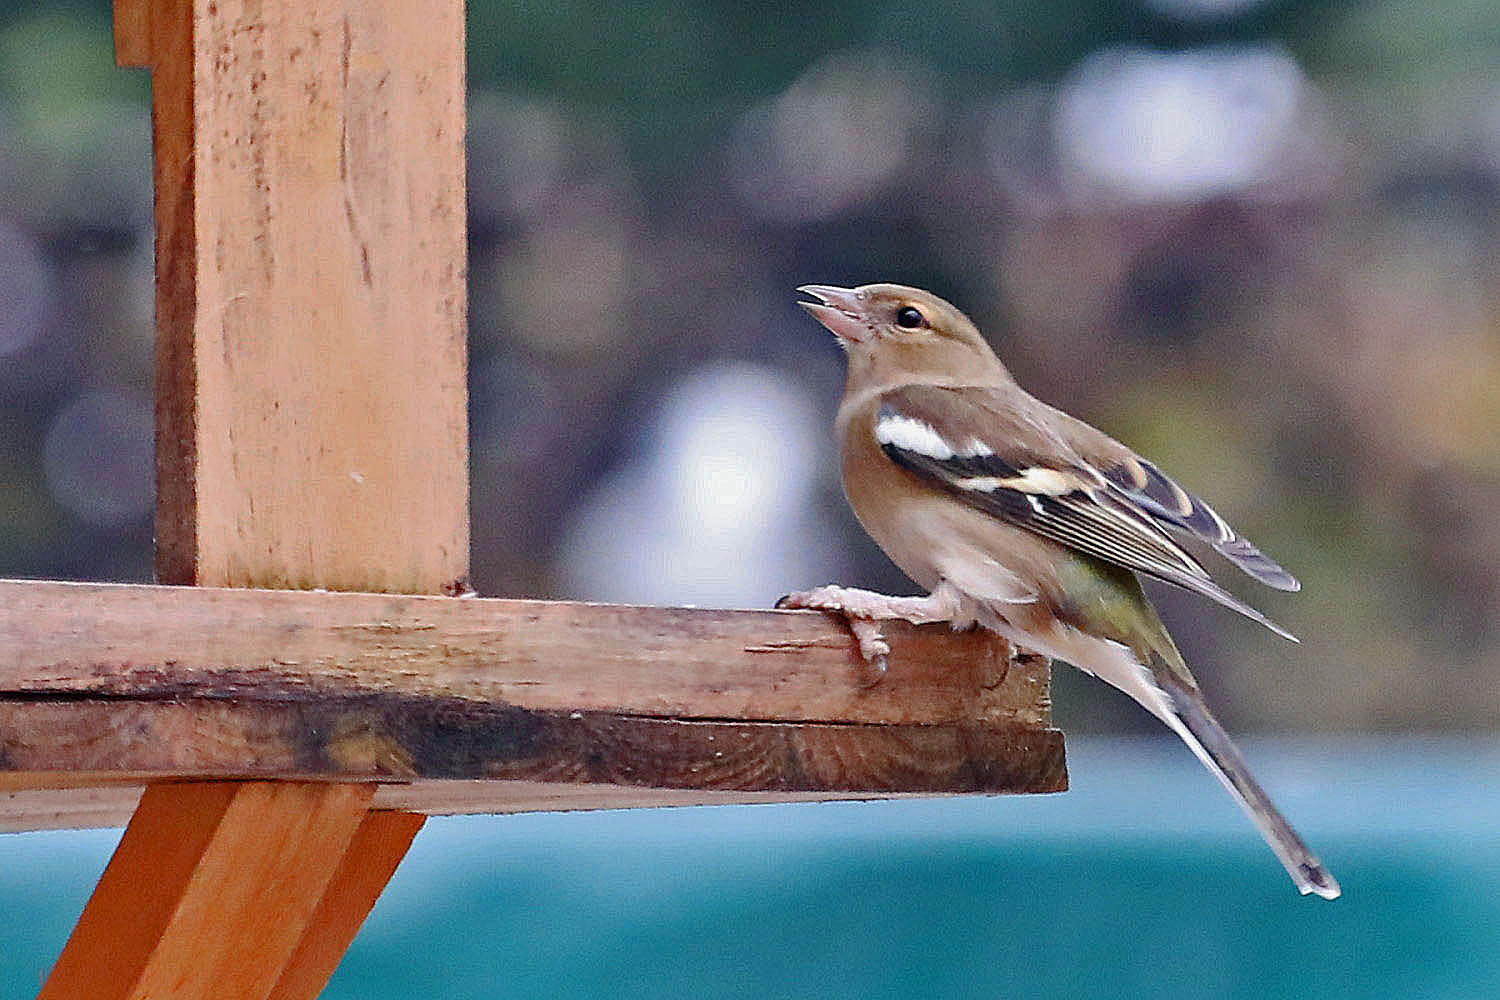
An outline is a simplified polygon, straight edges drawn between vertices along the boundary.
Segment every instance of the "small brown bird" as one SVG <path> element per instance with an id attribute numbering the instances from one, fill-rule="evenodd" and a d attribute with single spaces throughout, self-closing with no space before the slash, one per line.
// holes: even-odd
<path id="1" fill-rule="evenodd" d="M 852 289 L 808 284 L 798 290 L 819 300 L 800 304 L 836 336 L 849 357 L 846 387 L 836 422 L 845 492 L 864 529 L 929 596 L 897 597 L 833 585 L 788 595 L 778 606 L 833 611 L 848 620 L 867 662 L 882 672 L 889 649 L 879 630 L 880 619 L 982 625 L 1027 651 L 1066 661 L 1124 691 L 1178 734 L 1250 815 L 1302 893 L 1336 898 L 1339 885 L 1271 801 L 1216 718 L 1134 574 L 1145 573 L 1208 597 L 1293 640 L 1289 633 L 1215 583 L 1200 562 L 1173 539 L 1175 534 L 1205 543 L 1253 578 L 1280 590 L 1298 590 L 1297 580 L 1232 529 L 1218 514 L 1147 461 L 1105 434 L 1022 391 L 968 317 L 931 293 L 888 283 Z"/>

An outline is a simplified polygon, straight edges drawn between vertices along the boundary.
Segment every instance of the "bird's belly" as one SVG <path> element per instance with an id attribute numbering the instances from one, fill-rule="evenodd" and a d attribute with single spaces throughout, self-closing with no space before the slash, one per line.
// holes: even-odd
<path id="1" fill-rule="evenodd" d="M 940 496 L 930 501 L 909 499 L 898 508 L 887 511 L 861 510 L 860 503 L 852 506 L 867 531 L 898 567 L 928 592 L 944 580 L 978 604 L 999 606 L 1035 602 L 1039 596 L 1035 588 L 1023 582 L 1021 568 L 1008 563 L 1008 554 L 1026 551 L 1030 538 L 1004 536 L 1029 534 Z"/>

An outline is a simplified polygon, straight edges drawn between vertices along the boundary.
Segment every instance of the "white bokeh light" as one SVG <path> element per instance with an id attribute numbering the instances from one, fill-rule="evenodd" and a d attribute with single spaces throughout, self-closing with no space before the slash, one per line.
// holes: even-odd
<path id="1" fill-rule="evenodd" d="M 1144 6 L 1170 17 L 1186 21 L 1204 21 L 1227 20 L 1247 14 L 1256 8 L 1264 5 L 1267 0 L 1144 0 Z"/>
<path id="2" fill-rule="evenodd" d="M 679 382 L 663 400 L 641 454 L 582 503 L 562 547 L 561 562 L 566 591 L 570 597 L 633 603 L 763 607 L 786 591 L 831 578 L 837 559 L 831 530 L 810 509 L 818 481 L 823 438 L 818 414 L 806 390 L 783 372 L 751 364 L 724 362 L 701 367 Z"/>
<path id="3" fill-rule="evenodd" d="M 1054 130 L 1063 177 L 1078 190 L 1101 190 L 1133 200 L 1199 199 L 1239 190 L 1264 177 L 1292 142 L 1307 83 L 1301 69 L 1287 52 L 1270 46 L 1244 46 L 1167 53 L 1135 48 L 1108 49 L 1089 56 L 1071 73 L 1059 92 Z"/>

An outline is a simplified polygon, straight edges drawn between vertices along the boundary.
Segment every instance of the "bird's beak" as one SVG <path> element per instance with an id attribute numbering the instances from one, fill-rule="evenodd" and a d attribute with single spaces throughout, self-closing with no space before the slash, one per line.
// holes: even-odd
<path id="1" fill-rule="evenodd" d="M 859 344 L 871 335 L 871 328 L 862 315 L 862 308 L 857 290 L 823 285 L 803 285 L 796 290 L 819 299 L 821 303 L 799 302 L 801 306 L 842 341 Z"/>

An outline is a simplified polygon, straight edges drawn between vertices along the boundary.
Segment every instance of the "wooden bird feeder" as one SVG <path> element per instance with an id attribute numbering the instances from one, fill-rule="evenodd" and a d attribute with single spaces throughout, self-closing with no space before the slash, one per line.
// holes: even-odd
<path id="1" fill-rule="evenodd" d="M 693 610 L 464 598 L 468 568 L 463 9 L 461 0 L 115 0 L 119 62 L 152 71 L 156 199 L 157 586 L 0 581 L 0 830 L 129 825 L 40 995 L 47 998 L 311 998 L 322 988 L 428 814 L 880 797 L 911 793 L 1058 791 L 1067 784 L 1061 734 L 1051 727 L 1045 664 L 1010 667 L 998 641 L 939 628 L 894 628 L 891 677 L 865 690 L 847 631 L 817 613 Z"/>

